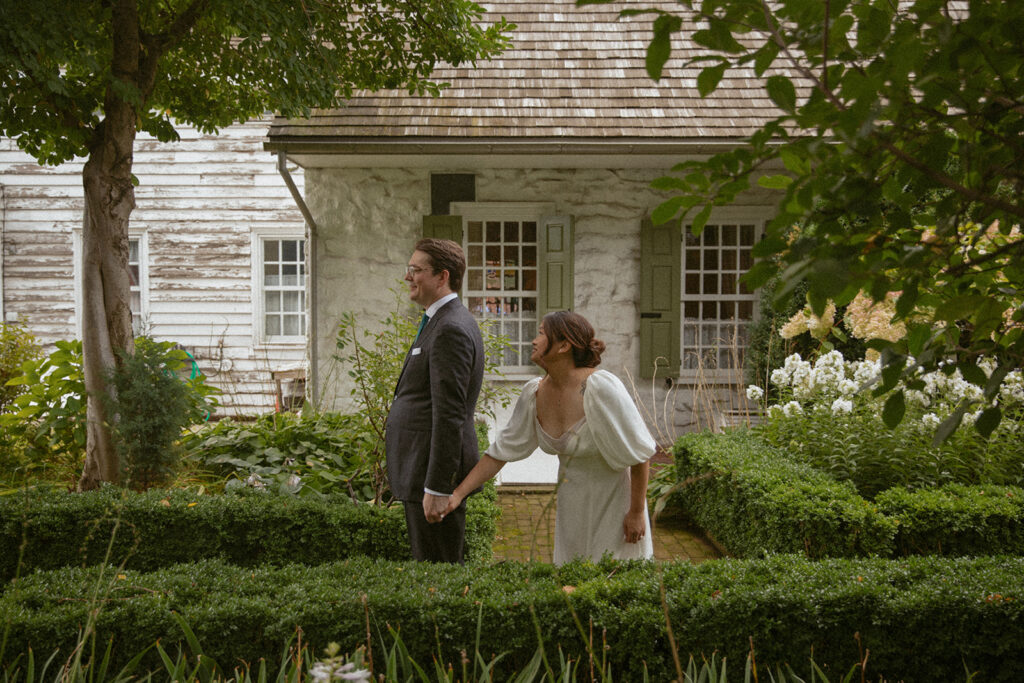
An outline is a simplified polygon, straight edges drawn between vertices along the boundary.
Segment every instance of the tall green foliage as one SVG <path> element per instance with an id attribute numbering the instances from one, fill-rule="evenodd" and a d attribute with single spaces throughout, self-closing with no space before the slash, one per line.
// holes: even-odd
<path id="1" fill-rule="evenodd" d="M 157 342 L 145 337 L 135 339 L 136 355 L 128 356 L 112 378 L 118 392 L 109 407 L 113 413 L 123 417 L 124 425 L 115 430 L 121 464 L 140 486 L 149 486 L 160 471 L 165 473 L 173 460 L 172 452 L 183 427 L 204 417 L 215 407 L 214 388 L 206 385 L 203 374 L 192 376 L 192 360 L 172 342 Z M 19 439 L 25 444 L 23 453 L 9 463 L 5 473 L 10 476 L 16 470 L 31 476 L 65 481 L 70 485 L 81 468 L 86 448 L 86 392 L 82 362 L 82 343 L 77 340 L 56 342 L 56 349 L 46 357 L 22 364 L 20 375 L 10 380 L 11 385 L 24 389 L 7 412 L 0 414 L 0 425 L 6 435 Z"/>
<path id="2" fill-rule="evenodd" d="M 214 406 L 207 404 L 212 390 L 201 379 L 189 377 L 185 382 L 179 375 L 192 370 L 188 355 L 169 341 L 159 342 L 140 336 L 136 341 L 134 354 L 126 354 L 109 379 L 116 392 L 107 412 L 118 417 L 114 432 L 123 474 L 121 480 L 134 488 L 145 489 L 166 483 L 173 474 L 180 455 L 179 440 L 184 428 L 203 419 Z"/>
<path id="3" fill-rule="evenodd" d="M 337 353 L 333 357 L 345 370 L 352 383 L 350 394 L 364 425 L 364 433 L 372 436 L 375 444 L 368 454 L 381 492 L 387 488 L 384 467 L 384 428 L 396 385 L 403 366 L 405 356 L 417 333 L 419 315 L 413 313 L 401 288 L 395 288 L 394 292 L 394 310 L 374 329 L 360 327 L 354 314 L 348 311 L 342 315 L 336 338 Z M 485 366 L 485 377 L 500 377 L 499 360 L 508 344 L 508 339 L 492 330 L 486 323 L 481 329 L 486 357 Z M 495 406 L 507 406 L 511 399 L 510 389 L 497 382 L 485 380 L 477 405 L 478 414 L 493 417 Z"/>
<path id="4" fill-rule="evenodd" d="M 781 274 L 780 298 L 804 281 L 815 313 L 820 314 L 830 299 L 842 307 L 864 290 L 876 302 L 897 291 L 896 317 L 908 326 L 904 339 L 872 342 L 884 351 L 886 370 L 877 392 L 885 394 L 913 372 L 913 364 L 930 371 L 944 364 L 958 367 L 967 379 L 984 390 L 983 405 L 992 399 L 1007 371 L 1024 364 L 1024 237 L 1016 227 L 1024 218 L 1024 107 L 1023 13 L 1018 2 L 806 0 L 679 0 L 670 12 L 655 8 L 623 10 L 623 14 L 651 13 L 655 18 L 646 66 L 652 79 L 672 77 L 664 69 L 678 34 L 686 43 L 685 64 L 700 67 L 697 89 L 707 97 L 733 76 L 758 78 L 776 110 L 763 113 L 769 120 L 734 150 L 677 165 L 674 175 L 658 180 L 655 186 L 676 194 L 653 212 L 655 223 L 695 210 L 694 231 L 700 233 L 713 207 L 728 204 L 754 185 L 779 192 L 777 210 L 755 252 L 760 259 L 746 281 L 754 288 Z M 978 403 L 964 403 L 937 432 L 947 436 Z M 991 433 L 1002 416 L 994 406 L 976 424 L 981 434 Z M 980 357 L 996 359 L 998 370 L 988 377 L 977 366 Z M 578 0 L 580 5 L 614 0 Z"/>
<path id="5" fill-rule="evenodd" d="M 16 323 L 0 322 L 0 413 L 4 412 L 17 396 L 25 391 L 25 386 L 18 384 L 7 385 L 9 381 L 22 374 L 21 369 L 23 362 L 37 360 L 42 354 L 42 348 L 37 339 L 26 326 Z"/>

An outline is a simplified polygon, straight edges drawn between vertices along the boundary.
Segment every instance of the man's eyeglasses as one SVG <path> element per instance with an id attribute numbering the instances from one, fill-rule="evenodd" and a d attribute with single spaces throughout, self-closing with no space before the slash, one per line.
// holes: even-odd
<path id="1" fill-rule="evenodd" d="M 406 268 L 406 275 L 413 276 L 428 269 L 417 266 L 408 265 Z"/>

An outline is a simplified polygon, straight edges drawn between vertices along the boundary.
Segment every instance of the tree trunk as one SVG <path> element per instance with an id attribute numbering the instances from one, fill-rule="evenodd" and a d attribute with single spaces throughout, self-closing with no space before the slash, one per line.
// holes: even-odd
<path id="1" fill-rule="evenodd" d="M 117 418 L 108 412 L 103 398 L 111 394 L 109 374 L 120 360 L 117 352 L 121 350 L 130 353 L 134 350 L 131 321 L 128 263 L 128 231 L 130 215 L 135 206 L 132 179 L 133 148 L 136 135 L 136 113 L 134 107 L 108 86 L 104 108 L 105 118 L 98 126 L 83 173 L 85 208 L 83 232 L 83 309 L 82 313 L 84 378 L 87 394 L 88 427 L 85 465 L 79 483 L 79 490 L 95 489 L 103 482 L 118 482 L 121 466 L 112 436 L 112 426 Z M 114 47 L 112 76 L 130 87 L 138 85 L 140 45 L 137 12 L 133 0 L 120 0 L 115 7 L 113 21 Z"/>

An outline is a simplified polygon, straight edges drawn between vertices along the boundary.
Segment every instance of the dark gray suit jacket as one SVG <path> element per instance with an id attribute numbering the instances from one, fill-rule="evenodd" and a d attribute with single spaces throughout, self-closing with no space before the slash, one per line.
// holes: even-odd
<path id="1" fill-rule="evenodd" d="M 429 321 L 407 354 L 386 423 L 385 442 L 388 477 L 393 495 L 400 501 L 422 501 L 424 488 L 443 494 L 451 493 L 479 460 L 479 450 L 474 425 L 475 408 L 482 384 L 484 369 L 484 350 L 479 326 L 460 300 L 456 298 L 442 306 Z"/>

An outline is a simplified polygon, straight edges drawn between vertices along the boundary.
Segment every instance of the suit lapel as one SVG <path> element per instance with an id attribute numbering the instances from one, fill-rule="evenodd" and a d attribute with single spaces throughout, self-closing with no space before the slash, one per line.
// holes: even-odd
<path id="1" fill-rule="evenodd" d="M 403 362 L 402 370 L 396 383 L 395 392 L 396 393 L 404 375 L 405 370 L 412 355 L 413 348 L 423 348 L 427 343 L 431 341 L 438 321 L 453 310 L 453 304 L 458 305 L 459 298 L 455 298 L 446 303 L 439 309 L 435 313 L 429 320 L 419 335 L 411 345 L 407 353 Z"/>

